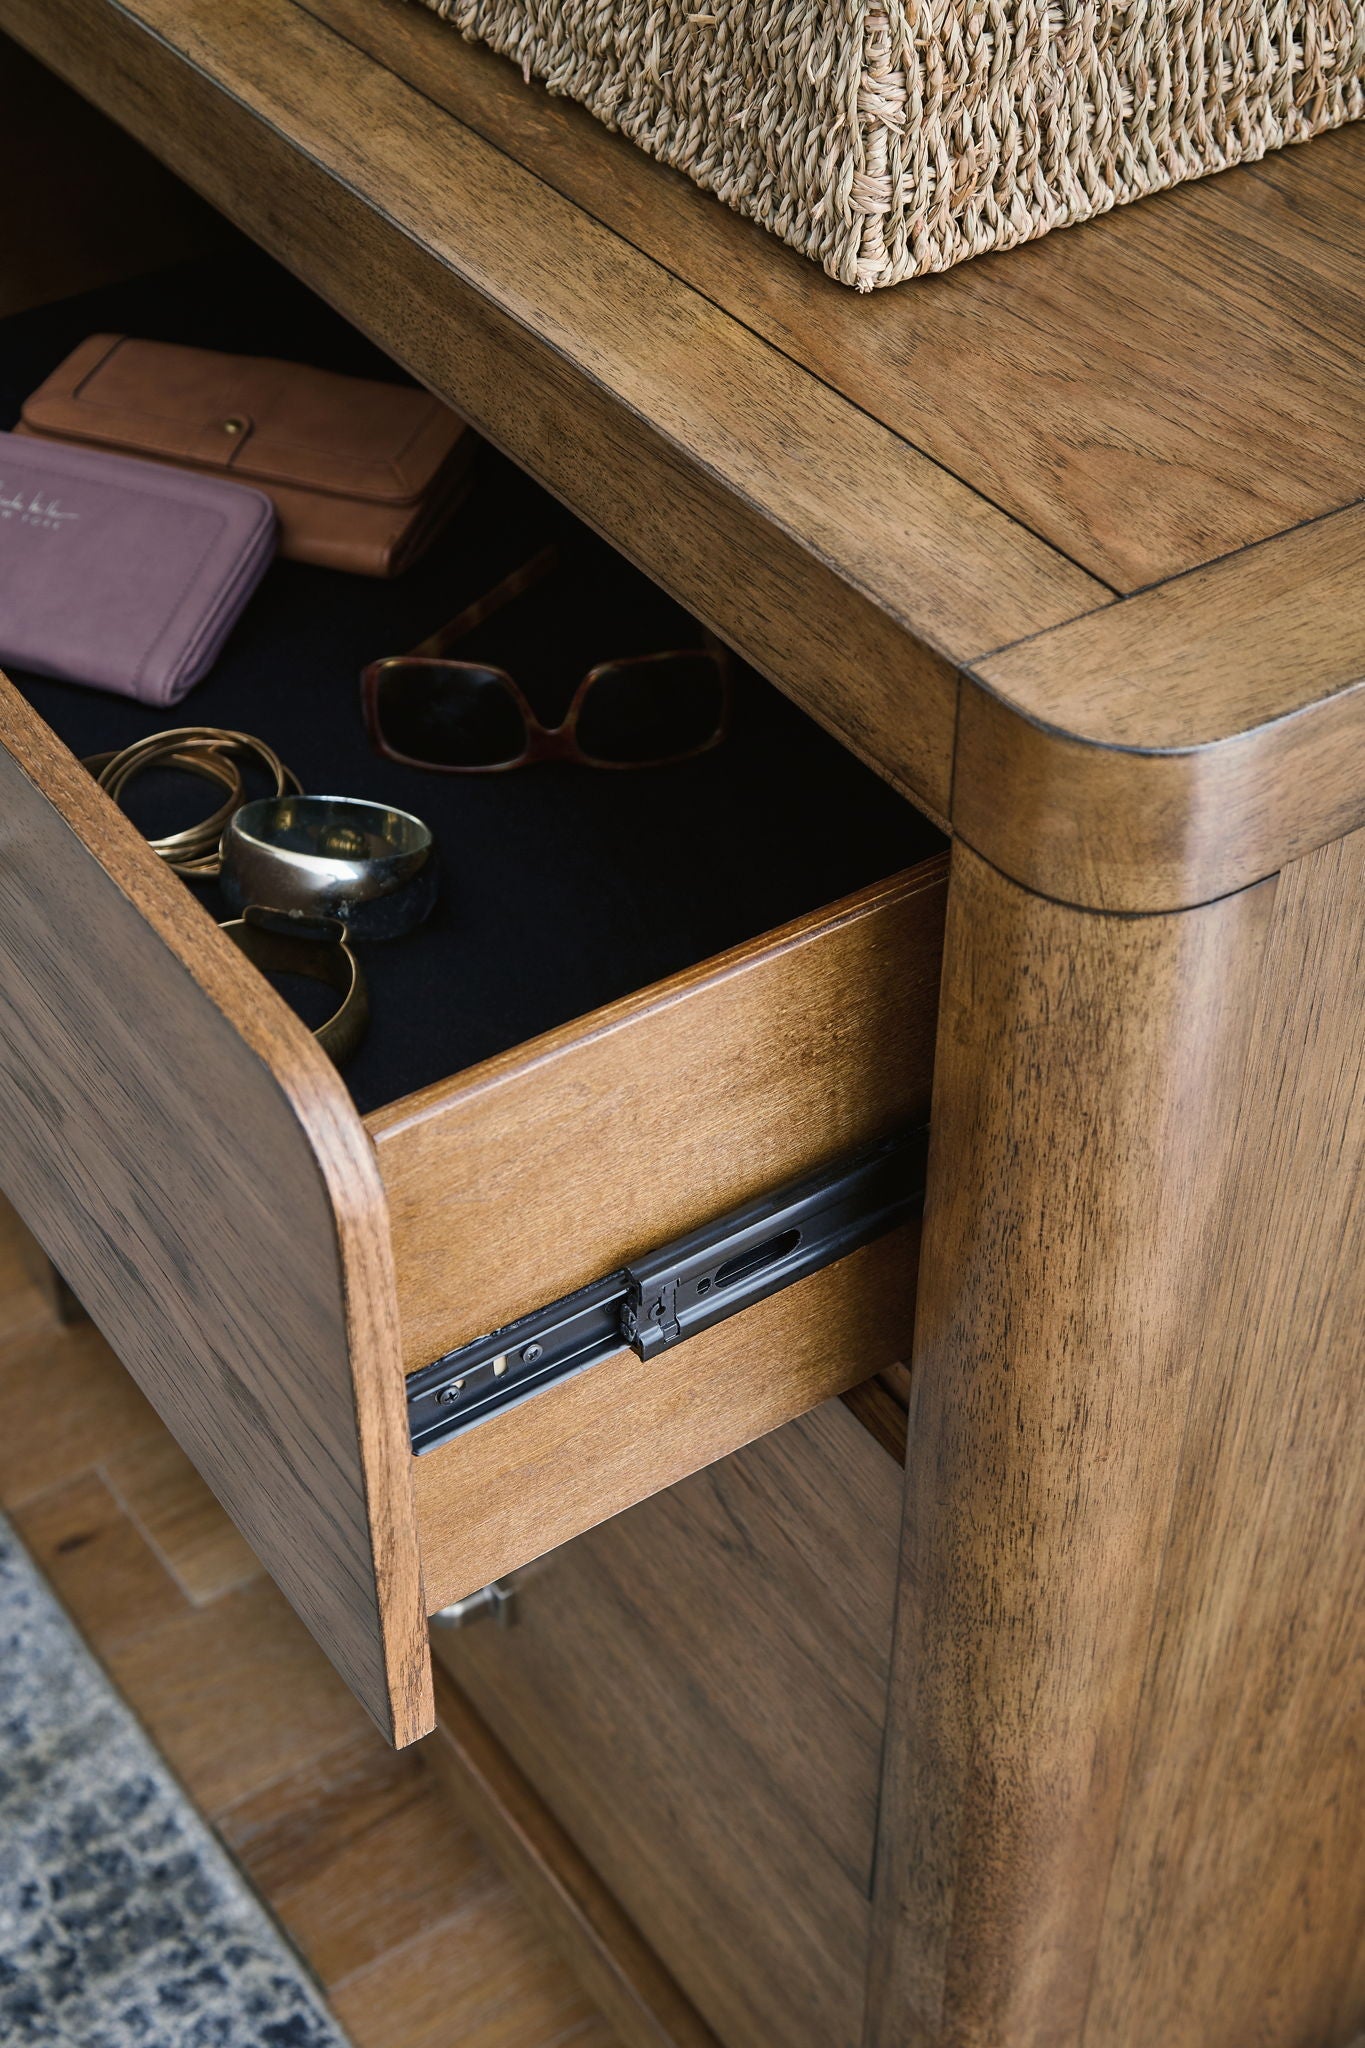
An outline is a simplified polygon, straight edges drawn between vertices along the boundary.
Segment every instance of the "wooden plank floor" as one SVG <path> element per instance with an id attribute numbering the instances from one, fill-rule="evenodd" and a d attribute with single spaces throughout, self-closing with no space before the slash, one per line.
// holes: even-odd
<path id="1" fill-rule="evenodd" d="M 91 1324 L 62 1327 L 32 1270 L 32 1246 L 10 1210 L 0 1203 L 0 1501 L 79 1626 L 193 1797 L 316 1971 L 356 2048 L 616 2048 L 615 2036 L 587 2004 L 481 1846 L 465 1831 L 419 1752 L 390 1752 Z"/>

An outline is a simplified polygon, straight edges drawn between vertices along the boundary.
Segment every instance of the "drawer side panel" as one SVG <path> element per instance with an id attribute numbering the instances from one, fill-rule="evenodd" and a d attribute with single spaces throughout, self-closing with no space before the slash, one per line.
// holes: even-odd
<path id="1" fill-rule="evenodd" d="M 928 1121 L 948 864 L 939 856 L 370 1117 L 393 1219 L 405 1361 L 409 1371 L 900 1128 Z M 916 1219 L 645 1363 L 626 1349 L 491 1416 L 416 1459 L 415 1487 L 427 1599 L 432 1611 L 621 1512 L 910 1355 L 920 1228 Z"/>
<path id="2" fill-rule="evenodd" d="M 917 1217 L 843 1259 L 646 1363 L 627 1350 L 490 1418 L 415 1461 L 415 1488 L 428 1605 L 434 1611 L 660 1492 L 911 1354 L 921 1226 Z"/>
<path id="3" fill-rule="evenodd" d="M 904 1125 L 928 1121 L 946 897 L 947 858 L 939 856 L 368 1117 L 392 1213 L 406 1369 L 412 1372 L 438 1357 Z"/>

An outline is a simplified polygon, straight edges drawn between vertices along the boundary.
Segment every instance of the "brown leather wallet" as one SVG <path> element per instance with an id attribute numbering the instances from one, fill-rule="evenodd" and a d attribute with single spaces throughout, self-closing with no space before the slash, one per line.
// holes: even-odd
<path id="1" fill-rule="evenodd" d="M 352 378 L 286 361 L 242 356 L 105 334 L 87 339 L 25 402 L 19 432 L 231 477 L 269 494 L 277 508 L 282 555 L 372 577 L 395 575 L 417 558 L 465 493 L 475 436 L 449 408 L 421 389 Z"/>

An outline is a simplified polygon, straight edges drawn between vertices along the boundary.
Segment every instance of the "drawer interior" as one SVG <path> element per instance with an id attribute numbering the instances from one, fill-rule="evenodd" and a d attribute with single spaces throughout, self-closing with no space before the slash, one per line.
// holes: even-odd
<path id="1" fill-rule="evenodd" d="M 359 674 L 366 662 L 408 649 L 552 540 L 565 550 L 566 573 L 486 627 L 475 652 L 516 674 L 541 716 L 554 719 L 586 669 L 605 658 L 697 641 L 697 623 L 491 448 L 482 448 L 470 498 L 429 555 L 390 583 L 279 560 L 269 572 L 212 674 L 168 714 L 99 692 L 20 674 L 14 678 L 47 723 L 79 757 L 121 746 L 170 724 L 200 722 L 253 732 L 271 743 L 309 789 L 367 796 L 416 812 L 432 825 L 442 857 L 444 893 L 430 922 L 413 935 L 365 950 L 372 1014 L 368 1036 L 343 1076 L 361 1113 L 374 1111 L 914 863 L 944 845 L 936 830 L 766 682 L 740 669 L 731 737 L 712 753 L 673 767 L 612 774 L 552 763 L 505 775 L 443 776 L 385 761 L 369 748 L 360 711 Z M 13 425 L 23 399 L 87 334 L 108 331 L 301 360 L 353 374 L 396 379 L 402 372 L 278 266 L 244 242 L 214 256 L 36 309 L 0 323 L 0 427 Z M 170 829 L 203 813 L 202 786 L 166 774 L 130 790 L 133 817 L 145 830 Z M 211 886 L 194 892 L 214 916 L 231 915 Z"/>
<path id="2" fill-rule="evenodd" d="M 576 570 L 567 599 L 524 609 L 479 651 L 513 670 L 547 721 L 594 661 L 692 640 L 700 628 L 495 452 L 481 449 L 470 499 L 422 563 L 391 583 L 276 562 L 208 680 L 170 714 L 26 674 L 13 680 L 47 727 L 79 758 L 178 722 L 221 724 L 268 739 L 309 788 L 387 800 L 430 821 L 442 855 L 443 897 L 420 933 L 364 951 L 373 1022 L 341 1088 L 285 1008 L 207 922 L 227 914 L 213 887 L 176 882 L 79 772 L 18 721 L 14 896 L 0 892 L 22 1025 L 5 1051 L 31 1109 L 16 1198 L 189 1451 L 333 1655 L 345 1614 L 345 1670 L 382 1725 L 408 1740 L 428 1712 L 407 1584 L 434 1610 L 709 1464 L 904 1355 L 912 1315 L 918 1228 L 898 1229 L 645 1365 L 628 1349 L 410 1458 L 400 1375 L 928 1113 L 946 868 L 939 833 L 761 678 L 741 669 L 728 740 L 691 764 L 621 775 L 551 765 L 493 777 L 440 776 L 382 761 L 368 746 L 358 699 L 361 667 L 411 646 L 554 538 Z M 308 361 L 361 375 L 403 374 L 260 252 L 228 238 L 215 255 L 0 321 L 0 424 L 86 334 L 107 330 Z M 85 917 L 79 959 L 66 959 L 20 871 L 31 860 L 40 889 L 55 862 Z M 166 830 L 200 813 L 202 791 L 148 780 L 130 815 L 141 830 Z M 275 1182 L 256 1167 L 274 1146 L 316 1211 L 307 1242 L 282 1227 Z M 151 1121 L 184 1156 L 154 1185 L 145 1169 Z M 120 1048 L 111 1074 L 82 1066 L 80 1033 Z M 54 1001 L 70 1012 L 59 1060 L 42 1042 Z M 218 1048 L 206 1066 L 183 1055 L 196 1036 Z"/>

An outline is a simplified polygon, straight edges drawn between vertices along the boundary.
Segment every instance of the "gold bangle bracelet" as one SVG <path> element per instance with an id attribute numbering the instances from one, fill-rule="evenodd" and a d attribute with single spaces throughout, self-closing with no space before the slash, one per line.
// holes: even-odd
<path id="1" fill-rule="evenodd" d="M 304 913 L 274 911 L 250 905 L 240 917 L 219 927 L 262 974 L 300 974 L 330 985 L 341 998 L 338 1008 L 312 1035 L 338 1067 L 354 1053 L 365 1036 L 369 1017 L 368 992 L 364 974 L 346 939 L 345 928 L 338 919 L 310 917 Z"/>
<path id="2" fill-rule="evenodd" d="M 120 757 L 112 752 L 87 757 L 83 764 L 116 803 L 120 801 L 122 789 L 141 767 L 160 767 L 196 775 L 228 789 L 227 800 L 208 816 L 177 833 L 149 840 L 151 847 L 179 873 L 198 872 L 200 863 L 216 856 L 225 827 L 246 800 L 244 784 L 234 759 L 217 750 L 187 748 L 145 758 L 105 782 L 105 773 Z"/>
<path id="3" fill-rule="evenodd" d="M 270 746 L 251 735 L 218 727 L 185 727 L 152 734 L 115 753 L 90 757 L 85 764 L 108 795 L 122 807 L 122 795 L 131 779 L 153 767 L 178 768 L 205 775 L 230 787 L 230 800 L 208 818 L 178 832 L 149 840 L 151 845 L 175 872 L 189 879 L 212 879 L 220 873 L 220 840 L 227 822 L 246 799 L 241 767 L 253 762 L 263 768 L 272 786 L 269 794 L 277 797 L 300 792 L 301 784 Z"/>

